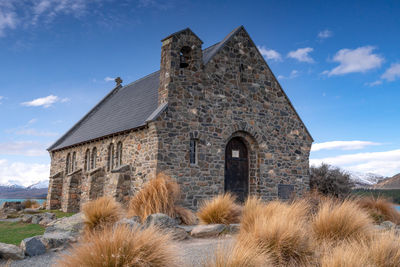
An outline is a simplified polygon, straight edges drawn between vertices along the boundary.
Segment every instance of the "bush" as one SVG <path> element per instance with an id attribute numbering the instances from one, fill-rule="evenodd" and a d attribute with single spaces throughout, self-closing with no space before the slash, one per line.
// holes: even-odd
<path id="1" fill-rule="evenodd" d="M 195 215 L 192 211 L 181 206 L 175 206 L 175 216 L 181 220 L 182 222 L 183 223 L 187 225 L 193 225 L 197 223 L 197 218 Z"/>
<path id="2" fill-rule="evenodd" d="M 239 223 L 241 211 L 241 207 L 235 203 L 236 198 L 230 193 L 225 193 L 212 198 L 213 199 L 206 200 L 202 203 L 197 214 L 202 224 L 226 224 Z"/>
<path id="3" fill-rule="evenodd" d="M 314 249 L 310 237 L 307 224 L 305 220 L 308 209 L 308 205 L 305 201 L 301 201 L 289 204 L 276 201 L 268 203 L 262 207 L 260 201 L 253 198 L 251 198 L 246 202 L 243 214 L 242 223 L 245 226 L 241 228 L 238 238 L 239 244 L 243 240 L 252 240 L 256 246 L 263 254 L 268 256 L 273 266 L 310 266 L 314 261 Z M 251 207 L 258 211 L 253 213 Z"/>
<path id="4" fill-rule="evenodd" d="M 351 190 L 354 185 L 350 179 L 350 175 L 338 168 L 332 167 L 326 164 L 321 164 L 321 167 L 310 167 L 310 188 L 316 190 L 324 195 L 337 197 L 342 198 L 348 196 Z"/>
<path id="5" fill-rule="evenodd" d="M 194 221 L 195 215 L 189 210 L 182 207 L 176 206 L 176 202 L 180 199 L 180 189 L 178 184 L 169 177 L 163 174 L 159 174 L 156 178 L 151 180 L 145 184 L 141 190 L 130 200 L 128 212 L 128 216 L 140 216 L 143 222 L 149 215 L 157 213 L 163 213 L 173 218 L 179 215 L 185 224 L 192 224 Z"/>
<path id="6" fill-rule="evenodd" d="M 207 267 L 264 267 L 273 266 L 270 258 L 265 254 L 262 251 L 257 245 L 257 243 L 250 239 L 250 236 L 243 236 L 240 242 L 235 242 L 231 245 L 222 247 L 218 247 L 215 253 L 213 258 L 208 258 L 208 260 L 204 266 Z"/>
<path id="7" fill-rule="evenodd" d="M 378 197 L 377 198 L 370 196 L 372 197 L 365 197 L 358 199 L 357 203 L 366 211 L 368 212 L 375 222 L 380 223 L 384 221 L 391 221 L 396 224 L 400 224 L 400 214 L 391 202 L 384 198 Z"/>
<path id="8" fill-rule="evenodd" d="M 352 240 L 362 240 L 369 237 L 372 232 L 372 221 L 368 214 L 362 209 L 358 205 L 355 201 L 347 200 L 340 202 L 331 201 L 327 200 L 321 204 L 318 212 L 313 219 L 312 226 L 315 237 L 318 242 L 336 242 Z"/>
<path id="9" fill-rule="evenodd" d="M 176 249 L 173 244 L 169 235 L 159 232 L 156 228 L 152 227 L 145 229 L 136 228 L 131 230 L 128 226 L 119 226 L 114 229 L 110 228 L 103 229 L 101 232 L 92 236 L 90 241 L 77 245 L 57 263 L 58 266 L 69 267 L 95 267 L 102 266 L 107 267 L 126 266 L 149 267 L 147 266 L 162 267 L 177 266 L 177 262 Z"/>
<path id="10" fill-rule="evenodd" d="M 36 208 L 40 207 L 40 205 L 36 200 L 32 200 L 28 199 L 29 200 L 25 200 L 22 202 L 22 206 L 26 208 Z"/>
<path id="11" fill-rule="evenodd" d="M 331 247 L 330 249 L 325 249 L 325 253 L 321 257 L 321 262 L 320 266 L 323 267 L 372 267 L 372 263 L 371 265 L 367 256 L 361 251 L 358 249 L 362 249 L 359 242 L 345 242 L 340 245 L 335 247 Z"/>
<path id="12" fill-rule="evenodd" d="M 111 197 L 105 196 L 107 197 L 102 197 L 90 202 L 85 204 L 82 209 L 84 216 L 85 232 L 90 233 L 96 231 L 101 230 L 107 227 L 113 226 L 115 222 L 117 222 L 121 217 L 122 206 Z"/>

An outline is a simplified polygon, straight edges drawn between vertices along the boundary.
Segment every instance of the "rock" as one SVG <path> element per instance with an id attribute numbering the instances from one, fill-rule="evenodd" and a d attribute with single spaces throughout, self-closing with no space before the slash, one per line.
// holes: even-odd
<path id="1" fill-rule="evenodd" d="M 177 226 L 177 222 L 172 218 L 165 214 L 159 213 L 155 214 L 152 214 L 147 217 L 145 221 L 145 225 L 147 226 L 154 225 L 162 229 L 165 228 L 173 228 Z"/>
<path id="2" fill-rule="evenodd" d="M 130 227 L 131 229 L 136 227 L 140 227 L 141 225 L 137 220 L 133 219 L 124 218 L 122 219 L 117 222 L 116 222 L 115 226 L 125 225 Z"/>
<path id="3" fill-rule="evenodd" d="M 23 250 L 26 256 L 34 256 L 41 255 L 45 253 L 46 253 L 46 248 L 41 238 L 41 236 L 35 236 L 37 237 L 33 237 L 27 238 L 21 241 L 21 245 L 20 246 Z"/>
<path id="4" fill-rule="evenodd" d="M 83 217 L 81 213 L 78 213 L 74 215 L 73 216 L 61 218 L 54 221 L 48 224 L 48 226 L 46 229 L 45 233 L 56 232 L 70 232 L 78 234 L 83 228 L 84 222 Z"/>
<path id="5" fill-rule="evenodd" d="M 44 226 L 46 226 L 52 222 L 53 222 L 53 219 L 51 219 L 47 217 L 43 218 L 41 221 L 40 219 L 39 225 Z"/>
<path id="6" fill-rule="evenodd" d="M 228 226 L 228 230 L 230 234 L 235 234 L 239 232 L 240 228 L 240 224 L 231 224 Z"/>
<path id="7" fill-rule="evenodd" d="M 22 222 L 27 223 L 31 223 L 33 215 L 29 214 L 25 214 L 24 216 L 23 214 L 22 221 Z"/>
<path id="8" fill-rule="evenodd" d="M 225 225 L 221 224 L 211 224 L 209 225 L 199 225 L 193 228 L 193 229 L 191 232 L 191 236 L 199 238 L 210 237 L 214 237 L 219 235 L 227 228 Z"/>
<path id="9" fill-rule="evenodd" d="M 45 233 L 41 238 L 42 241 L 47 249 L 57 248 L 60 247 L 64 247 L 70 243 L 76 242 L 76 238 L 73 232 L 67 231 L 63 232 L 59 231 L 61 232 L 55 232 Z"/>
<path id="10" fill-rule="evenodd" d="M 25 208 L 23 211 L 23 213 L 30 214 L 36 214 L 40 212 L 36 209 L 29 208 Z"/>
<path id="11" fill-rule="evenodd" d="M 190 234 L 194 227 L 197 227 L 194 225 L 179 225 L 176 227 L 183 229 L 188 233 Z"/>
<path id="12" fill-rule="evenodd" d="M 394 229 L 396 226 L 397 225 L 390 221 L 385 221 L 381 223 L 380 226 L 381 226 L 388 230 Z"/>
<path id="13" fill-rule="evenodd" d="M 0 204 L 0 210 L 5 210 L 7 209 L 12 210 L 19 211 L 23 209 L 23 207 L 21 203 L 22 202 L 2 202 L 4 203 Z"/>
<path id="14" fill-rule="evenodd" d="M 184 240 L 190 237 L 186 230 L 182 228 L 178 227 L 175 227 L 171 228 L 166 228 L 162 231 L 164 231 L 171 234 L 173 239 L 179 241 Z"/>
<path id="15" fill-rule="evenodd" d="M 8 259 L 15 260 L 19 260 L 24 259 L 25 255 L 24 256 L 24 252 L 20 247 L 10 244 L 0 243 L 0 258 L 8 260 Z"/>
<path id="16" fill-rule="evenodd" d="M 42 218 L 41 216 L 37 215 L 33 215 L 31 221 L 32 224 L 39 224 Z"/>

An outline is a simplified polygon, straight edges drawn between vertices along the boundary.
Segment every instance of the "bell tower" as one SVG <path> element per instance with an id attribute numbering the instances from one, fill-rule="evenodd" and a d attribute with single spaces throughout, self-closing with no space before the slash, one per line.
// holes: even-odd
<path id="1" fill-rule="evenodd" d="M 182 87 L 177 85 L 182 81 L 186 81 L 190 77 L 191 77 L 197 72 L 201 70 L 203 65 L 202 54 L 202 41 L 188 28 L 185 29 L 170 35 L 162 40 L 161 55 L 160 78 L 160 82 L 158 94 L 158 103 L 159 105 L 168 101 L 169 96 L 175 92 L 171 92 Z"/>

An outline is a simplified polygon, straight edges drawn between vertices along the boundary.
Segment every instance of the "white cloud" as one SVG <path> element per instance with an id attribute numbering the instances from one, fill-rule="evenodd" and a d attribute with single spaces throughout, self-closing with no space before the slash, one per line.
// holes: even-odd
<path id="1" fill-rule="evenodd" d="M 0 155 L 11 155 L 32 156 L 43 156 L 49 154 L 46 150 L 46 144 L 38 143 L 40 142 L 30 141 L 10 141 L 12 142 L 8 142 L 0 143 Z"/>
<path id="2" fill-rule="evenodd" d="M 28 125 L 36 123 L 38 120 L 39 119 L 34 118 L 28 121 Z"/>
<path id="3" fill-rule="evenodd" d="M 19 135 L 34 136 L 38 136 L 49 137 L 58 136 L 59 134 L 55 132 L 45 131 L 41 131 L 31 128 L 25 128 L 27 129 L 23 129 L 15 131 L 15 134 Z"/>
<path id="4" fill-rule="evenodd" d="M 104 81 L 107 82 L 113 81 L 116 79 L 108 76 L 104 78 Z"/>
<path id="5" fill-rule="evenodd" d="M 59 98 L 58 96 L 50 95 L 45 97 L 35 99 L 31 101 L 21 103 L 21 105 L 26 106 L 34 107 L 38 107 L 42 106 L 46 108 L 47 108 L 53 105 L 54 103 L 58 102 L 65 103 L 63 102 L 67 102 L 70 100 L 67 98 Z"/>
<path id="6" fill-rule="evenodd" d="M 370 70 L 374 69 L 379 68 L 384 61 L 383 57 L 377 54 L 374 54 L 375 47 L 371 46 L 366 46 L 353 49 L 342 49 L 337 52 L 332 60 L 339 63 L 340 65 L 329 71 L 324 71 L 323 74 L 327 74 L 328 76 L 337 75 L 341 75 L 349 73 L 364 73 Z"/>
<path id="7" fill-rule="evenodd" d="M 391 66 L 381 75 L 381 79 L 385 79 L 388 81 L 393 81 L 400 77 L 400 63 L 394 63 L 396 64 L 391 64 Z"/>
<path id="8" fill-rule="evenodd" d="M 327 29 L 324 30 L 318 33 L 318 38 L 321 39 L 325 39 L 329 38 L 333 36 L 333 32 Z"/>
<path id="9" fill-rule="evenodd" d="M 318 166 L 322 163 L 326 163 L 332 165 L 340 167 L 347 170 L 361 172 L 365 173 L 370 172 L 386 176 L 391 176 L 400 173 L 400 149 L 388 151 L 378 152 L 372 152 L 341 155 L 335 157 L 331 157 L 314 159 L 310 159 L 310 164 Z"/>
<path id="10" fill-rule="evenodd" d="M 314 62 L 313 58 L 309 55 L 314 49 L 310 47 L 305 47 L 307 48 L 300 48 L 294 51 L 290 51 L 287 55 L 287 57 L 296 59 L 297 60 L 301 62 L 313 63 Z"/>
<path id="11" fill-rule="evenodd" d="M 2 104 L 1 100 L 5 99 L 4 98 L 4 96 L 0 96 L 0 104 Z"/>
<path id="12" fill-rule="evenodd" d="M 282 58 L 280 54 L 276 51 L 272 49 L 267 49 L 266 47 L 262 46 L 257 46 L 262 56 L 263 56 L 268 60 L 278 61 L 282 61 Z"/>
<path id="13" fill-rule="evenodd" d="M 368 83 L 366 83 L 364 84 L 371 87 L 376 86 L 382 84 L 382 81 L 380 80 L 376 80 L 376 81 Z"/>
<path id="14" fill-rule="evenodd" d="M 280 75 L 279 74 L 278 79 L 291 79 L 295 78 L 299 76 L 299 71 L 295 70 L 292 70 L 289 76 L 287 77 L 283 75 Z"/>
<path id="15" fill-rule="evenodd" d="M 333 141 L 318 143 L 313 143 L 311 151 L 330 150 L 335 150 L 333 149 L 342 150 L 353 150 L 362 149 L 368 146 L 379 145 L 381 144 L 379 143 L 368 141 L 361 141 L 355 140 L 353 141 Z"/>
<path id="16" fill-rule="evenodd" d="M 0 37 L 4 36 L 5 34 L 6 29 L 15 29 L 18 21 L 17 16 L 13 9 L 14 9 L 13 6 L 6 2 L 2 3 L 4 2 L 0 3 Z"/>
<path id="17" fill-rule="evenodd" d="M 31 164 L 20 162 L 10 162 L 5 159 L 0 159 L 0 184 L 8 184 L 6 183 L 19 184 L 24 186 L 28 186 L 34 183 L 45 180 L 49 178 L 50 168 L 50 164 L 37 164 L 33 163 Z"/>

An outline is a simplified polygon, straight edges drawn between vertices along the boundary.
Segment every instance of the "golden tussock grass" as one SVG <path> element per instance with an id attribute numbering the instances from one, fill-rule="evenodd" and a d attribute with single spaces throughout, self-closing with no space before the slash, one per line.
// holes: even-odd
<path id="1" fill-rule="evenodd" d="M 380 233 L 376 233 L 373 238 L 371 242 L 364 248 L 370 259 L 370 262 L 374 262 L 374 266 L 381 267 L 396 267 L 400 266 L 400 239 L 395 233 L 391 231 Z"/>
<path id="2" fill-rule="evenodd" d="M 354 242 L 344 242 L 336 246 L 325 248 L 325 252 L 322 256 L 320 262 L 320 267 L 373 267 L 368 258 L 363 251 L 359 250 L 364 248 L 360 245 L 359 241 Z"/>
<path id="3" fill-rule="evenodd" d="M 57 266 L 72 267 L 96 267 L 101 266 L 105 267 L 126 266 L 148 267 L 151 266 L 158 267 L 177 266 L 177 250 L 171 240 L 169 235 L 159 232 L 156 228 L 152 227 L 145 229 L 131 229 L 125 226 L 120 226 L 116 228 L 107 228 L 96 234 L 92 235 L 90 241 L 80 244 L 75 245 L 69 253 L 64 256 L 57 264 Z"/>
<path id="4" fill-rule="evenodd" d="M 241 214 L 241 207 L 235 203 L 236 198 L 230 193 L 225 193 L 214 197 L 201 203 L 199 210 L 197 214 L 202 224 L 226 224 L 239 223 Z"/>
<path id="5" fill-rule="evenodd" d="M 40 205 L 36 200 L 32 200 L 28 199 L 29 200 L 24 200 L 22 203 L 22 205 L 26 208 L 39 208 L 40 206 Z"/>
<path id="6" fill-rule="evenodd" d="M 152 179 L 146 183 L 143 187 L 130 201 L 128 211 L 128 216 L 139 216 L 144 220 L 151 214 L 159 213 L 163 213 L 173 218 L 174 218 L 176 213 L 175 206 L 176 201 L 180 198 L 180 189 L 178 184 L 169 177 L 163 174 L 159 174 L 155 179 Z"/>
<path id="7" fill-rule="evenodd" d="M 113 226 L 115 222 L 116 222 L 121 218 L 122 210 L 121 205 L 112 198 L 107 196 L 105 196 L 84 204 L 82 210 L 84 217 L 85 233 L 90 233 L 94 231 L 102 230 L 104 228 Z"/>
<path id="8" fill-rule="evenodd" d="M 193 225 L 197 223 L 197 218 L 195 214 L 190 210 L 181 206 L 177 206 L 179 205 L 175 206 L 175 216 L 180 218 L 181 219 L 183 224 L 189 225 Z"/>
<path id="9" fill-rule="evenodd" d="M 391 221 L 397 224 L 400 224 L 400 213 L 396 210 L 394 206 L 391 202 L 384 198 L 378 197 L 377 198 L 373 197 L 364 197 L 357 200 L 357 202 L 362 208 L 368 212 L 375 222 L 380 223 L 384 221 Z"/>
<path id="10" fill-rule="evenodd" d="M 298 201 L 290 204 L 274 201 L 263 205 L 261 201 L 254 198 L 249 198 L 245 205 L 242 220 L 242 227 L 238 236 L 239 244 L 243 240 L 251 240 L 262 254 L 268 256 L 273 266 L 310 266 L 314 261 L 314 250 L 313 245 L 305 218 L 308 211 L 308 205 L 306 201 Z"/>
<path id="11" fill-rule="evenodd" d="M 350 200 L 346 200 L 339 202 L 327 200 L 321 204 L 317 214 L 314 217 L 312 223 L 312 229 L 317 242 L 339 242 L 345 240 L 361 240 L 369 237 L 373 230 L 372 220 L 368 214 L 362 209 L 358 205 L 355 201 Z"/>
<path id="12" fill-rule="evenodd" d="M 245 236 L 242 236 L 240 242 L 235 242 L 232 244 L 224 246 L 219 246 L 212 257 L 207 259 L 206 263 L 202 266 L 209 267 L 273 267 L 272 262 L 268 256 L 269 255 L 264 254 L 261 249 L 257 245 L 257 243 L 253 241 L 249 235 Z"/>

